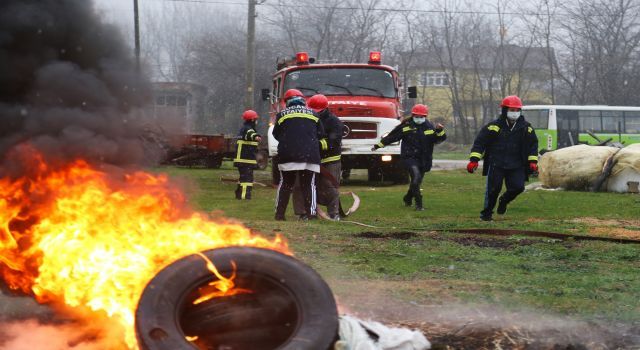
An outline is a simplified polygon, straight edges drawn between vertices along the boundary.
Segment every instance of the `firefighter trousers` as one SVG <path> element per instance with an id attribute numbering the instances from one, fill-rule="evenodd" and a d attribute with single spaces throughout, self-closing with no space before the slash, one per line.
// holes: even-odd
<path id="1" fill-rule="evenodd" d="M 518 195 L 524 191 L 526 174 L 524 167 L 521 167 L 513 169 L 504 169 L 490 164 L 487 174 L 487 181 L 484 204 L 484 208 L 480 214 L 484 217 L 491 217 L 502 188 L 502 183 L 504 182 L 506 186 L 506 190 L 500 199 L 502 201 L 506 204 L 514 200 Z"/>
<path id="2" fill-rule="evenodd" d="M 237 167 L 239 172 L 239 181 L 235 193 L 236 199 L 251 199 L 251 195 L 253 184 L 254 179 L 253 174 L 254 166 L 247 166 L 241 165 Z"/>
<path id="3" fill-rule="evenodd" d="M 276 198 L 276 218 L 284 218 L 287 206 L 297 178 L 299 179 L 302 194 L 304 202 L 304 215 L 309 216 L 316 216 L 316 188 L 315 184 L 316 178 L 316 173 L 309 170 L 304 170 L 284 171 L 280 170 L 280 181 Z"/>
<path id="4" fill-rule="evenodd" d="M 409 161 L 405 161 L 406 167 L 410 177 L 410 181 L 409 188 L 406 194 L 403 198 L 403 200 L 407 205 L 411 205 L 412 200 L 415 200 L 415 204 L 416 208 L 423 208 L 423 199 L 420 188 L 424 177 L 425 172 L 418 162 Z"/>
<path id="5" fill-rule="evenodd" d="M 339 186 L 341 175 L 341 161 L 336 162 L 321 164 L 321 172 L 317 179 L 317 204 L 326 206 L 328 215 L 332 218 L 338 217 L 340 215 L 339 208 L 340 204 L 339 193 Z M 294 211 L 296 215 L 306 215 L 306 206 L 299 181 L 297 181 L 293 191 L 293 199 Z"/>

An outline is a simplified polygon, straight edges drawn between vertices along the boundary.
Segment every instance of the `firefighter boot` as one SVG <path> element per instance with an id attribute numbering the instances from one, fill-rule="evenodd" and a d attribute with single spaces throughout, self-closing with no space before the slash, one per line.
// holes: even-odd
<path id="1" fill-rule="evenodd" d="M 403 198 L 403 201 L 405 206 L 410 207 L 412 204 L 412 196 L 411 191 L 408 191 Z"/>
<path id="2" fill-rule="evenodd" d="M 242 198 L 242 187 L 239 183 L 235 191 L 235 198 L 239 200 L 243 199 Z"/>
<path id="3" fill-rule="evenodd" d="M 424 211 L 422 197 L 421 195 L 415 197 L 415 210 L 418 211 Z"/>
<path id="4" fill-rule="evenodd" d="M 506 213 L 507 207 L 508 202 L 502 197 L 500 197 L 497 209 L 496 211 L 498 215 L 499 214 L 502 215 Z"/>

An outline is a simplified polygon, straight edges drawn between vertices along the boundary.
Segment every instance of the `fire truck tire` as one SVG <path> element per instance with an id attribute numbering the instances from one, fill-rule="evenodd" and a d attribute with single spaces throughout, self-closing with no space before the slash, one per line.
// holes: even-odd
<path id="1" fill-rule="evenodd" d="M 136 313 L 136 333 L 140 350 L 191 350 L 198 349 L 273 350 L 323 350 L 332 348 L 338 333 L 338 316 L 335 300 L 329 287 L 313 269 L 292 257 L 267 249 L 240 247 L 229 247 L 202 252 L 216 267 L 223 276 L 231 276 L 234 270 L 233 263 L 237 266 L 235 282 L 238 288 L 252 291 L 231 296 L 217 297 L 197 305 L 193 305 L 199 289 L 216 278 L 207 268 L 203 258 L 196 255 L 187 256 L 165 267 L 149 282 L 140 299 Z M 186 336 L 199 337 L 191 342 L 186 340 Z"/>
<path id="2" fill-rule="evenodd" d="M 371 182 L 379 182 L 383 180 L 382 173 L 382 171 L 378 168 L 372 168 L 367 170 L 368 177 L 368 181 Z"/>
<path id="3" fill-rule="evenodd" d="M 205 161 L 205 166 L 206 168 L 210 168 L 217 169 L 221 167 L 223 160 L 223 155 L 219 155 L 215 154 L 217 155 L 208 155 Z"/>
<path id="4" fill-rule="evenodd" d="M 409 182 L 409 175 L 407 171 L 405 169 L 401 168 L 391 168 L 393 169 L 389 169 L 386 173 L 385 179 L 387 179 L 391 181 L 395 184 L 408 184 Z"/>

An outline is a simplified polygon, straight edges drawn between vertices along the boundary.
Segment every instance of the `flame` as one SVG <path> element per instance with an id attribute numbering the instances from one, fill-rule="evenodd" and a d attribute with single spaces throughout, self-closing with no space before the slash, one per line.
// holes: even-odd
<path id="1" fill-rule="evenodd" d="M 72 307 L 93 310 L 96 315 L 106 315 L 125 329 L 124 341 L 130 349 L 137 349 L 134 327 L 134 315 L 138 300 L 147 283 L 165 266 L 182 257 L 208 249 L 230 246 L 249 246 L 274 249 L 291 255 L 285 240 L 278 236 L 271 240 L 256 235 L 240 224 L 213 221 L 204 214 L 189 209 L 183 194 L 165 176 L 138 171 L 116 173 L 103 171 L 83 160 L 76 160 L 64 166 L 53 166 L 43 162 L 43 157 L 32 148 L 23 148 L 18 154 L 19 161 L 28 163 L 29 175 L 18 178 L 0 177 L 0 276 L 10 288 L 32 295 L 41 303 L 63 304 Z M 226 278 L 220 275 L 208 259 L 207 266 L 219 278 L 214 287 L 223 295 L 233 289 L 233 276 Z M 210 292 L 202 296 L 211 298 L 220 294 Z"/>
<path id="2" fill-rule="evenodd" d="M 211 282 L 205 287 L 199 288 L 200 297 L 193 301 L 193 304 L 196 305 L 217 297 L 232 296 L 232 295 L 252 293 L 252 291 L 250 290 L 239 288 L 235 288 L 235 283 L 232 281 L 235 279 L 237 267 L 235 262 L 231 261 L 233 272 L 229 279 L 221 275 L 213 263 L 202 253 L 196 253 L 205 260 L 207 269 L 215 275 L 217 279 Z"/>

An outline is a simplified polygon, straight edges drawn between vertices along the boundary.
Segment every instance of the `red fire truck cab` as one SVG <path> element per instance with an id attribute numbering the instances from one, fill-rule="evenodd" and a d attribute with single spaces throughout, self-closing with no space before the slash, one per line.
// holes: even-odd
<path id="1" fill-rule="evenodd" d="M 324 94 L 329 99 L 329 109 L 343 121 L 344 125 L 342 147 L 342 166 L 344 179 L 349 176 L 351 169 L 367 169 L 369 181 L 389 180 L 398 183 L 407 182 L 407 175 L 399 163 L 400 148 L 399 144 L 393 144 L 376 151 L 371 150 L 373 145 L 400 123 L 401 113 L 401 93 L 398 72 L 392 67 L 381 64 L 381 56 L 379 52 L 370 52 L 369 63 L 317 63 L 305 53 L 297 53 L 295 59 L 278 61 L 277 72 L 273 74 L 272 89 L 262 91 L 263 99 L 270 101 L 270 126 L 268 134 L 268 151 L 275 169 L 277 161 L 277 142 L 272 134 L 274 120 L 277 113 L 286 107 L 282 97 L 286 91 L 293 88 L 300 90 L 307 98 L 317 94 Z"/>

